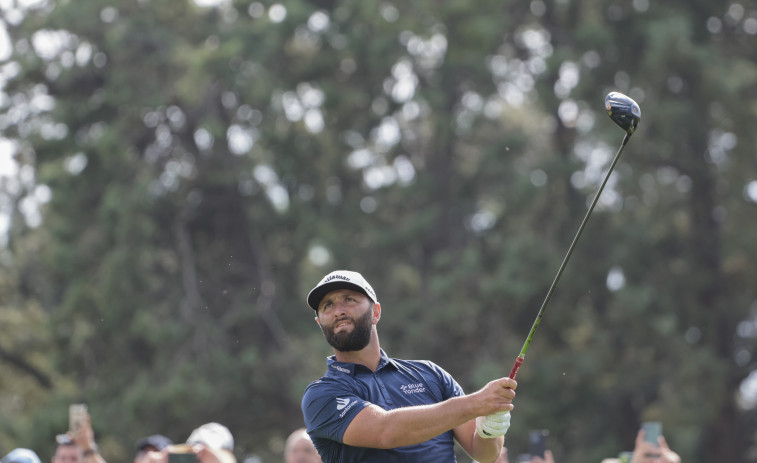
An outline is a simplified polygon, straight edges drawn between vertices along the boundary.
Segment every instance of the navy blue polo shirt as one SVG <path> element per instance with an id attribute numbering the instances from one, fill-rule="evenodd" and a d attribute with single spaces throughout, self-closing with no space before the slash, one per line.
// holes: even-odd
<path id="1" fill-rule="evenodd" d="M 453 397 L 465 395 L 463 390 L 450 374 L 434 363 L 429 361 L 390 359 L 382 349 L 380 362 L 375 372 L 362 365 L 339 362 L 332 356 L 328 358 L 325 376 L 313 382 L 306 388 L 302 401 L 302 409 L 308 432 L 323 461 L 329 463 L 361 462 L 365 463 L 420 462 L 448 463 L 456 461 L 454 449 L 453 431 L 448 431 L 428 441 L 416 445 L 389 449 L 377 449 L 348 446 L 342 442 L 344 433 L 354 417 L 366 406 L 373 404 L 387 410 L 410 406 L 438 403 Z"/>

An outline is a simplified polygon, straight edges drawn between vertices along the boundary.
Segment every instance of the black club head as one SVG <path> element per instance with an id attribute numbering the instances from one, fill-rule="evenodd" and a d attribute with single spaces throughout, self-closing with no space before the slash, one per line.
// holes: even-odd
<path id="1" fill-rule="evenodd" d="M 629 135 L 634 132 L 640 120 L 641 114 L 639 105 L 631 98 L 619 92 L 610 92 L 605 99 L 605 107 L 610 118 Z"/>

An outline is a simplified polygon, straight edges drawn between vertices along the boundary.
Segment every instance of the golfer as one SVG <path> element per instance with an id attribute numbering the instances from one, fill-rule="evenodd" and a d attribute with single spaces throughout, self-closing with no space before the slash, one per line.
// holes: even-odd
<path id="1" fill-rule="evenodd" d="M 510 424 L 510 413 L 517 383 L 509 378 L 494 379 L 477 392 L 467 395 L 450 374 L 431 361 L 397 359 L 388 357 L 380 347 L 377 328 L 381 315 L 381 308 L 374 290 L 358 272 L 339 270 L 326 275 L 310 292 L 307 298 L 308 305 L 315 310 L 315 318 L 335 354 L 328 358 L 326 375 L 311 383 L 304 392 L 302 407 L 307 430 L 324 463 L 369 462 L 455 463 L 454 441 L 458 442 L 469 456 L 479 462 L 490 463 L 496 460 L 503 446 L 505 434 Z"/>

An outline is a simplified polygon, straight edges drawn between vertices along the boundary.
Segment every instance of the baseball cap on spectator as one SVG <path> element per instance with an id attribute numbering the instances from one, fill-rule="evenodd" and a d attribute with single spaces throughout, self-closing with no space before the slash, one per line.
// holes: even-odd
<path id="1" fill-rule="evenodd" d="M 191 445 L 202 444 L 216 455 L 222 463 L 236 463 L 236 459 L 233 453 L 234 447 L 234 440 L 233 436 L 227 427 L 215 422 L 204 424 L 193 431 L 187 439 L 186 444 Z"/>
<path id="2" fill-rule="evenodd" d="M 33 451 L 29 449 L 23 448 L 17 448 L 13 450 L 0 460 L 1 463 L 41 463 L 40 459 L 37 454 Z"/>
<path id="3" fill-rule="evenodd" d="M 137 452 L 145 450 L 149 447 L 152 447 L 157 450 L 161 451 L 168 446 L 172 445 L 172 441 L 167 437 L 159 434 L 155 434 L 139 439 L 136 444 L 136 448 Z"/>
<path id="4" fill-rule="evenodd" d="M 203 444 L 211 448 L 217 448 L 227 450 L 233 453 L 234 445 L 234 439 L 231 433 L 227 427 L 215 422 L 204 424 L 193 431 L 188 438 L 186 443 L 191 445 L 196 444 Z"/>

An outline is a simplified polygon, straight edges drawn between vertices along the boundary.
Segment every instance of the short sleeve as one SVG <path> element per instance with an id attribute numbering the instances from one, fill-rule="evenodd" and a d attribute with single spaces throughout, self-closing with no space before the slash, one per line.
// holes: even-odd
<path id="1" fill-rule="evenodd" d="M 308 432 L 311 436 L 335 441 L 340 443 L 347 428 L 356 415 L 371 403 L 359 397 L 356 392 L 346 385 L 326 378 L 312 383 L 306 388 L 301 405 L 305 422 Z"/>
<path id="2" fill-rule="evenodd" d="M 430 370 L 434 372 L 438 379 L 438 383 L 442 392 L 442 400 L 446 400 L 453 397 L 465 396 L 465 392 L 456 380 L 448 372 L 438 365 L 430 361 L 426 361 L 425 363 Z"/>

